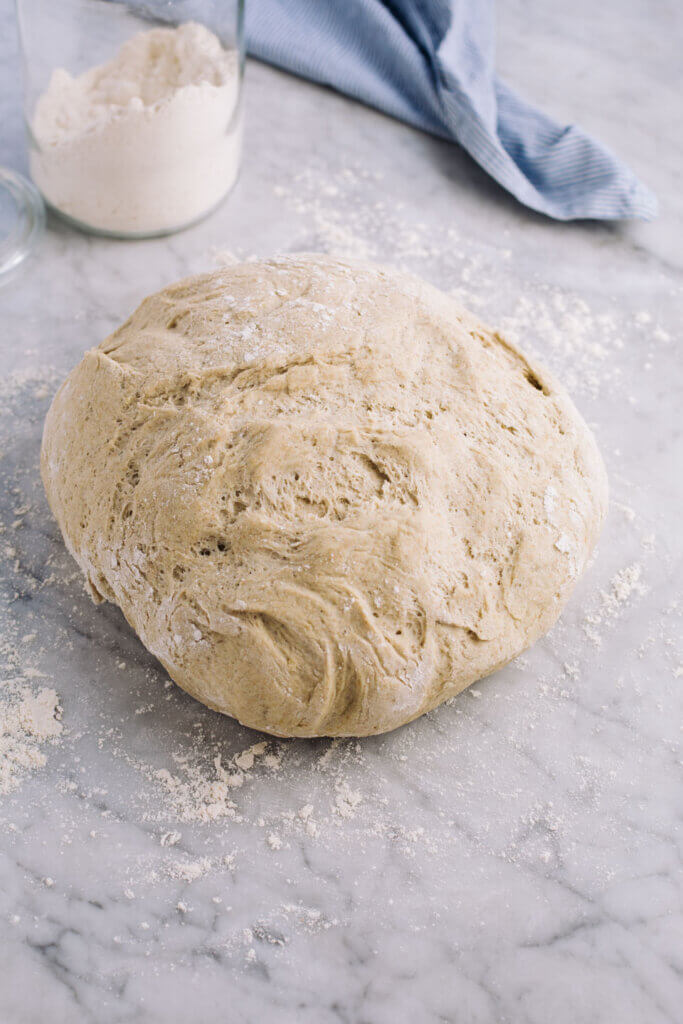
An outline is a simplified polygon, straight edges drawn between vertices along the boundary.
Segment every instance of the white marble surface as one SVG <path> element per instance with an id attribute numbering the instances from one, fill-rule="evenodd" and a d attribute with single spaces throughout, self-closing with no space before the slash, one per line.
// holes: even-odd
<path id="1" fill-rule="evenodd" d="M 662 217 L 650 226 L 557 225 L 520 209 L 459 152 L 322 90 L 253 64 L 249 69 L 247 158 L 238 190 L 210 221 L 171 239 L 130 244 L 87 238 L 53 222 L 37 256 L 0 290 L 2 365 L 0 452 L 2 676 L 57 689 L 63 711 L 61 742 L 42 746 L 47 761 L 0 801 L 0 1020 L 2 1024 L 269 1021 L 320 1024 L 390 1024 L 446 1021 L 461 1024 L 672 1024 L 681 1020 L 683 957 L 681 906 L 681 608 L 680 599 L 682 214 L 680 133 L 673 130 L 681 95 L 680 4 L 670 2 L 542 4 L 501 4 L 500 67 L 510 80 L 559 115 L 573 117 L 619 151 L 660 194 Z M 211 822 L 180 822 L 154 769 L 166 769 L 184 781 L 215 775 L 214 756 L 225 762 L 260 738 L 173 689 L 112 606 L 96 609 L 85 595 L 47 510 L 36 470 L 42 419 L 57 380 L 151 291 L 182 275 L 214 265 L 215 247 L 243 254 L 352 246 L 358 235 L 377 257 L 404 263 L 446 288 L 464 288 L 490 320 L 516 319 L 528 341 L 569 384 L 606 454 L 613 504 L 597 558 L 556 629 L 521 660 L 405 730 L 359 743 L 295 742 L 279 745 L 280 768 L 260 758 L 231 795 L 236 815 Z M 10 4 L 1 11 L 0 118 L 10 164 L 24 164 Z M 524 293 L 543 322 L 535 332 L 517 302 Z M 317 834 L 297 812 L 310 803 Z"/>

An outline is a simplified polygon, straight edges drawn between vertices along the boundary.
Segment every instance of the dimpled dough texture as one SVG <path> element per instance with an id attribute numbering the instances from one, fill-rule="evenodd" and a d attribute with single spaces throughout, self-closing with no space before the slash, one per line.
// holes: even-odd
<path id="1" fill-rule="evenodd" d="M 564 391 L 548 375 L 443 294 L 416 278 L 364 264 L 321 256 L 298 256 L 244 264 L 182 281 L 145 300 L 129 320 L 82 360 L 60 389 L 47 416 L 41 467 L 51 508 L 96 600 L 112 600 L 178 685 L 208 706 L 279 737 L 378 734 L 412 720 L 513 658 L 553 625 L 594 545 L 606 508 L 606 478 L 593 438 Z"/>

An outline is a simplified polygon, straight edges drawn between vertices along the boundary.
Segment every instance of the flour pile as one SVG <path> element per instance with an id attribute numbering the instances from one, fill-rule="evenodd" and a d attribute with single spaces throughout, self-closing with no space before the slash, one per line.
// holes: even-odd
<path id="1" fill-rule="evenodd" d="M 18 787 L 26 773 L 46 765 L 46 756 L 43 747 L 46 742 L 55 740 L 62 734 L 61 710 L 55 690 L 47 687 L 34 691 L 25 685 L 25 680 L 18 679 L 0 681 L 0 795 L 7 795 Z"/>
<path id="2" fill-rule="evenodd" d="M 215 206 L 231 187 L 237 175 L 241 142 L 238 120 L 239 66 L 237 52 L 224 50 L 218 38 L 202 25 L 190 22 L 176 28 L 156 28 L 131 37 L 112 60 L 73 78 L 64 68 L 55 69 L 44 94 L 38 100 L 32 124 L 35 146 L 31 152 L 31 174 L 50 204 L 68 216 L 101 231 L 134 235 L 163 232 L 189 224 Z"/>

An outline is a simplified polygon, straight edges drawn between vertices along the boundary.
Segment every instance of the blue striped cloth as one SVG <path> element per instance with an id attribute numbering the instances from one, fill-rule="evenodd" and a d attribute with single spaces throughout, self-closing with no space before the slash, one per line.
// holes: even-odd
<path id="1" fill-rule="evenodd" d="M 657 212 L 657 199 L 634 174 L 602 145 L 573 125 L 562 126 L 529 104 L 498 79 L 494 71 L 494 0 L 247 0 L 247 48 L 254 56 L 307 78 L 332 87 L 431 133 L 460 143 L 495 180 L 528 207 L 560 220 L 641 218 L 650 220 Z"/>

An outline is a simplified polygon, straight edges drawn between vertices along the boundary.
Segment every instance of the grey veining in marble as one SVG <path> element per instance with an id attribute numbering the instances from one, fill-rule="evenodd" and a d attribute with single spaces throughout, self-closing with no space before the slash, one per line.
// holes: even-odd
<path id="1" fill-rule="evenodd" d="M 25 685 L 55 687 L 63 710 L 61 742 L 40 747 L 47 759 L 0 802 L 0 1024 L 299 1022 L 303 1024 L 549 1024 L 676 1024 L 683 1005 L 683 918 L 681 912 L 681 453 L 683 228 L 680 133 L 673 132 L 681 96 L 680 6 L 674 2 L 579 3 L 500 3 L 500 73 L 556 115 L 574 118 L 615 149 L 660 194 L 661 218 L 650 225 L 558 225 L 522 210 L 458 151 L 327 92 L 253 63 L 248 69 L 248 155 L 237 191 L 213 217 L 182 235 L 133 245 L 82 236 L 53 221 L 38 254 L 0 290 L 0 511 L 0 622 L 19 659 L 0 655 L 3 677 L 30 669 Z M 261 737 L 203 708 L 171 686 L 112 606 L 94 607 L 84 593 L 46 507 L 37 472 L 42 419 L 58 379 L 149 293 L 171 280 L 214 265 L 216 248 L 247 254 L 325 247 L 330 217 L 349 221 L 381 258 L 400 259 L 438 284 L 478 295 L 488 319 L 512 318 L 522 293 L 572 333 L 571 317 L 585 318 L 580 347 L 544 344 L 544 325 L 527 339 L 572 388 L 605 453 L 613 503 L 598 555 L 557 627 L 530 652 L 459 699 L 395 734 L 355 743 L 282 743 L 279 764 L 261 756 L 230 796 L 235 811 L 214 821 L 179 821 L 154 770 L 171 773 L 197 792 L 196 766 L 207 776 Z M 0 111 L 6 163 L 24 166 L 11 9 L 0 9 Z M 323 181 L 333 184 L 316 208 Z"/>

